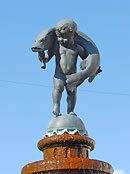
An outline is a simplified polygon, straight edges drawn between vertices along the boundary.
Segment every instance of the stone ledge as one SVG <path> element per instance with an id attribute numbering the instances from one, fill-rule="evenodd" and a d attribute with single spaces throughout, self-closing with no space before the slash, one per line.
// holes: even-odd
<path id="1" fill-rule="evenodd" d="M 77 133 L 73 135 L 67 134 L 69 133 L 65 133 L 61 135 L 54 135 L 50 137 L 46 137 L 41 140 L 38 142 L 38 146 L 39 150 L 43 151 L 45 149 L 53 147 L 66 146 L 66 145 L 69 146 L 79 145 L 78 146 L 86 145 L 91 152 L 94 149 L 95 145 L 96 144 L 94 140 L 84 135 L 81 136 L 81 135 Z"/>
<path id="2" fill-rule="evenodd" d="M 66 174 L 71 170 L 75 170 L 78 172 L 75 172 L 81 174 L 80 170 L 81 171 L 85 171 L 82 173 L 91 174 L 92 174 L 92 172 L 96 174 L 98 173 L 103 174 L 113 174 L 113 169 L 111 165 L 105 162 L 97 160 L 92 159 L 78 158 L 65 158 L 61 160 L 57 160 L 55 159 L 50 161 L 46 160 L 48 161 L 43 160 L 31 163 L 23 167 L 22 172 L 22 174 L 36 174 L 36 173 L 40 174 L 48 172 L 51 174 L 52 173 L 57 173 L 57 170 L 60 174 L 60 171 L 67 171 L 63 173 L 67 173 Z"/>

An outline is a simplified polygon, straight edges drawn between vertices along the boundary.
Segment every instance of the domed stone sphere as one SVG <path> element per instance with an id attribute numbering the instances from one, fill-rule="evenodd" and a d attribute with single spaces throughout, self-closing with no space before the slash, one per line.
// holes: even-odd
<path id="1" fill-rule="evenodd" d="M 88 134 L 85 128 L 84 124 L 80 118 L 75 115 L 66 114 L 68 115 L 64 115 L 53 118 L 49 123 L 47 131 L 45 135 L 50 136 L 52 136 L 54 134 L 60 135 L 64 133 L 65 132 L 69 133 L 70 134 L 75 134 L 77 132 L 81 135 L 87 135 L 88 137 Z"/>

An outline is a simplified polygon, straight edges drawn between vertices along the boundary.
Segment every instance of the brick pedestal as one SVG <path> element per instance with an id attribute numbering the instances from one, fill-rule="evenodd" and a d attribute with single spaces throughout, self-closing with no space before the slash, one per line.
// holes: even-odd
<path id="1" fill-rule="evenodd" d="M 79 135 L 81 134 L 77 133 L 73 135 L 66 133 L 65 133 L 61 135 L 53 135 L 50 137 L 45 136 L 43 139 L 38 142 L 38 147 L 43 153 L 43 160 L 31 163 L 24 166 L 22 170 L 22 174 L 111 174 L 113 173 L 113 169 L 111 165 L 105 162 L 97 160 L 89 159 L 89 152 L 93 150 L 95 146 L 95 141 L 90 138 L 84 135 Z"/>

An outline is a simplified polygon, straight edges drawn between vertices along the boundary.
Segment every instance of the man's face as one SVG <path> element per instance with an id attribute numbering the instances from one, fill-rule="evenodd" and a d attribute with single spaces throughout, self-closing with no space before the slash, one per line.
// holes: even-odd
<path id="1" fill-rule="evenodd" d="M 68 44 L 72 42 L 73 42 L 74 38 L 74 31 L 67 26 L 64 26 L 58 29 L 57 30 L 58 41 L 62 44 Z"/>

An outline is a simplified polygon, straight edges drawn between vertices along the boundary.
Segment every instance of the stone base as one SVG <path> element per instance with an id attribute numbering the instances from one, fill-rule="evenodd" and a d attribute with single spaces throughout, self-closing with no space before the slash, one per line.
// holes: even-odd
<path id="1" fill-rule="evenodd" d="M 40 151 L 42 151 L 44 160 L 39 161 L 28 164 L 22 169 L 22 174 L 113 174 L 113 169 L 111 165 L 105 162 L 97 160 L 89 159 L 89 153 L 94 149 L 95 145 L 95 141 L 92 139 L 88 137 L 88 134 L 84 125 L 84 124 L 80 118 L 74 115 L 71 115 L 67 114 L 67 115 L 56 117 L 52 119 L 49 123 L 47 131 L 44 138 L 39 141 L 38 143 L 38 147 Z"/>
<path id="2" fill-rule="evenodd" d="M 78 133 L 72 135 L 66 132 L 67 133 L 65 133 L 61 135 L 54 135 L 50 137 L 47 137 L 47 136 L 38 142 L 38 148 L 43 152 L 44 156 L 43 158 L 46 160 L 47 159 L 52 159 L 69 158 L 89 158 L 89 152 L 93 150 L 95 146 L 95 141 L 92 139 L 84 135 L 82 135 L 82 136 Z"/>
<path id="3" fill-rule="evenodd" d="M 70 134 L 75 134 L 77 131 L 80 135 L 84 135 L 88 136 L 88 133 L 86 129 L 85 128 L 84 124 L 80 118 L 78 116 L 74 115 L 67 114 L 65 115 L 60 116 L 56 117 L 55 117 L 49 122 L 47 131 L 45 135 L 50 136 L 52 136 L 54 134 L 61 135 L 66 132 L 68 132 Z"/>
<path id="4" fill-rule="evenodd" d="M 113 170 L 110 164 L 107 163 L 102 161 L 90 159 L 80 158 L 64 158 L 59 160 L 54 159 L 49 161 L 50 160 L 45 161 L 47 160 L 38 161 L 33 163 L 31 163 L 25 166 L 22 170 L 22 174 L 45 174 L 43 173 L 50 174 L 112 174 L 113 172 Z"/>
<path id="5" fill-rule="evenodd" d="M 94 149 L 95 141 L 90 138 L 84 135 L 81 135 L 77 133 L 73 135 L 67 134 L 69 133 L 65 133 L 62 135 L 54 135 L 50 137 L 46 137 L 39 141 L 38 146 L 39 149 L 43 152 L 43 156 L 44 160 L 39 161 L 28 164 L 22 169 L 22 174 L 74 174 L 111 174 L 113 173 L 113 169 L 111 165 L 105 162 L 97 160 L 89 159 L 89 151 L 91 151 Z"/>

